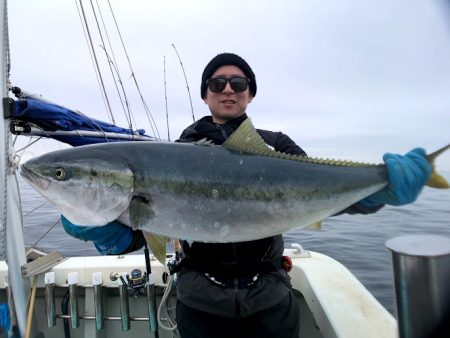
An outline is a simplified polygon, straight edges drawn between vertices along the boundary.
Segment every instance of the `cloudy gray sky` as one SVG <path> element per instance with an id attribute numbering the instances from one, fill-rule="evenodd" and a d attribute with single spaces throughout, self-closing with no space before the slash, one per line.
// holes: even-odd
<path id="1" fill-rule="evenodd" d="M 386 151 L 403 153 L 419 145 L 431 151 L 450 142 L 450 11 L 446 1 L 398 0 L 363 1 L 359 0 L 227 1 L 204 0 L 180 1 L 110 0 L 137 79 L 162 136 L 167 138 L 164 84 L 164 56 L 166 61 L 167 88 L 170 134 L 172 139 L 177 138 L 183 129 L 192 122 L 190 103 L 182 71 L 172 44 L 176 45 L 184 65 L 192 97 L 195 117 L 199 118 L 209 113 L 199 94 L 200 76 L 207 62 L 219 52 L 234 52 L 245 58 L 254 69 L 259 91 L 247 111 L 257 127 L 286 132 L 311 156 L 339 158 L 378 162 Z M 12 65 L 11 74 L 12 84 L 93 117 L 108 120 L 81 25 L 75 0 L 9 0 L 9 28 Z M 105 0 L 97 0 L 113 44 L 117 62 L 139 128 L 150 129 L 137 94 Z M 89 18 L 91 32 L 95 39 L 99 61 L 103 64 L 105 77 L 118 124 L 126 127 L 125 118 L 106 69 L 106 58 L 99 48 L 100 44 L 89 1 L 83 0 L 84 8 Z M 47 140 L 34 147 L 28 154 L 37 154 L 45 147 L 59 147 Z M 437 162 L 440 169 L 450 170 L 450 154 L 446 154 Z"/>

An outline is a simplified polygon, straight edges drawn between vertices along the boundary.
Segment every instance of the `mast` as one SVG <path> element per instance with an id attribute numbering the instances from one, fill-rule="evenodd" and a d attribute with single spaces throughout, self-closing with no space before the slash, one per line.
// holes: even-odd
<path id="1" fill-rule="evenodd" d="M 15 173 L 17 169 L 14 164 L 14 149 L 12 145 L 12 136 L 9 129 L 10 121 L 6 118 L 5 109 L 5 101 L 8 97 L 9 53 L 8 38 L 7 15 L 7 0 L 0 0 L 0 15 L 1 19 L 0 28 L 0 51 L 2 55 L 2 63 L 0 69 L 1 76 L 0 87 L 3 103 L 0 109 L 0 193 L 0 238 L 2 250 L 1 254 L 2 258 L 6 260 L 8 267 L 9 286 L 12 290 L 15 312 L 11 313 L 12 324 L 14 321 L 14 315 L 20 331 L 21 336 L 25 337 L 26 324 L 27 301 L 29 290 L 29 281 L 23 279 L 21 272 L 21 266 L 26 263 L 26 258 L 23 234 L 23 229 L 22 218 L 20 212 L 20 204 L 18 188 L 16 181 Z"/>

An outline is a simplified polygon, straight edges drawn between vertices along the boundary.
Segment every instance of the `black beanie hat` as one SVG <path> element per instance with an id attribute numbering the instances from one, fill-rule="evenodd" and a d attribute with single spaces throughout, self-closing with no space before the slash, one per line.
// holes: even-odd
<path id="1" fill-rule="evenodd" d="M 207 87 L 206 82 L 210 78 L 218 68 L 225 65 L 232 65 L 237 67 L 241 69 L 246 76 L 250 80 L 249 84 L 250 92 L 253 97 L 256 95 L 257 88 L 255 76 L 251 68 L 245 60 L 239 56 L 235 54 L 231 53 L 222 53 L 213 58 L 207 65 L 204 70 L 202 75 L 201 84 L 201 96 L 203 100 L 206 96 Z"/>

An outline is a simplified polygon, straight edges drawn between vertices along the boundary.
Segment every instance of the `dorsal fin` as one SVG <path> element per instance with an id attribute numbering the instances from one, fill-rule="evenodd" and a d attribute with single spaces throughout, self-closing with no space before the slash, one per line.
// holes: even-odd
<path id="1" fill-rule="evenodd" d="M 260 135 L 258 134 L 251 121 L 249 117 L 241 123 L 241 124 L 229 137 L 223 144 L 226 149 L 231 150 L 250 153 L 270 156 L 271 153 L 275 153 L 275 151 L 268 147 L 268 146 Z"/>
<path id="2" fill-rule="evenodd" d="M 258 155 L 278 158 L 310 163 L 340 166 L 376 166 L 378 165 L 358 162 L 327 159 L 310 158 L 297 155 L 293 155 L 276 151 L 270 148 L 256 130 L 253 125 L 250 118 L 246 118 L 231 136 L 222 145 L 229 150 Z"/>

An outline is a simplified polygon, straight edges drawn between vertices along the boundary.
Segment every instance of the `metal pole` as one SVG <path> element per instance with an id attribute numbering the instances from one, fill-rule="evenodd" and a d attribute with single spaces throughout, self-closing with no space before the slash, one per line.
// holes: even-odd
<path id="1" fill-rule="evenodd" d="M 92 274 L 92 279 L 94 295 L 94 306 L 95 314 L 96 330 L 100 330 L 104 328 L 104 322 L 103 299 L 103 289 L 102 285 L 103 281 L 102 274 L 101 272 L 97 272 Z"/>
<path id="2" fill-rule="evenodd" d="M 71 328 L 74 329 L 78 328 L 80 324 L 79 321 L 78 298 L 78 291 L 77 287 L 78 281 L 78 273 L 76 272 L 70 272 L 72 273 L 68 273 L 69 295 L 69 302 L 70 314 Z"/>
<path id="3" fill-rule="evenodd" d="M 52 327 L 56 325 L 56 320 L 55 297 L 55 292 L 54 288 L 55 286 L 55 272 L 49 272 L 45 274 L 45 302 L 46 306 L 47 324 L 48 327 Z"/>
<path id="4" fill-rule="evenodd" d="M 14 304 L 15 314 L 11 310 L 11 315 L 13 319 L 18 325 L 21 336 L 25 336 L 26 331 L 27 311 L 27 301 L 30 291 L 30 287 L 28 279 L 24 279 L 21 274 L 21 266 L 26 263 L 26 258 L 22 227 L 22 216 L 19 211 L 19 194 L 15 179 L 16 165 L 14 158 L 15 153 L 9 128 L 10 124 L 7 101 L 9 80 L 9 42 L 7 20 L 7 0 L 0 0 L 0 52 L 2 55 L 2 60 L 0 63 L 0 91 L 3 101 L 0 107 L 0 241 L 2 242 L 0 256 L 6 259 L 8 269 L 9 287 L 11 288 Z M 13 308 L 12 302 L 9 308 Z"/>
<path id="5" fill-rule="evenodd" d="M 126 276 L 125 272 L 121 278 L 121 283 L 119 283 L 119 293 L 120 307 L 121 317 L 122 327 L 122 331 L 129 331 L 130 329 L 130 313 L 129 306 L 128 289 L 127 285 L 125 281 Z"/>
<path id="6" fill-rule="evenodd" d="M 146 266 L 146 270 L 148 278 L 146 287 L 147 293 L 147 298 L 149 318 L 149 325 L 150 329 L 154 334 L 155 338 L 159 338 L 158 326 L 157 317 L 157 308 L 155 288 L 155 276 L 153 272 L 152 274 L 148 245 L 146 244 L 144 249 Z"/>
<path id="7" fill-rule="evenodd" d="M 396 237 L 386 242 L 387 248 L 391 250 L 397 306 L 397 314 L 399 325 L 400 338 L 450 337 L 449 331 L 450 323 L 450 238 L 434 235 L 421 234 Z"/>

